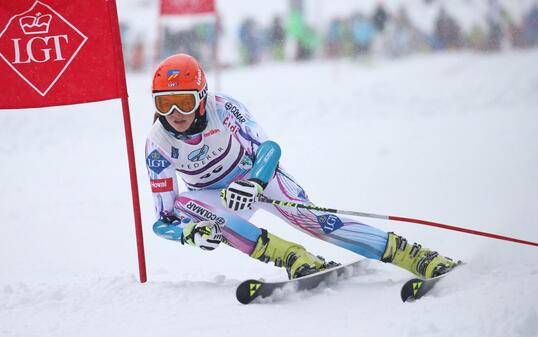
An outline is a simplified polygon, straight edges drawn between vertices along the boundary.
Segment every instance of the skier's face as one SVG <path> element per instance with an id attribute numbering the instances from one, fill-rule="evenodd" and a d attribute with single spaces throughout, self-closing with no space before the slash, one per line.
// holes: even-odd
<path id="1" fill-rule="evenodd" d="M 188 130 L 193 122 L 195 118 L 195 113 L 192 113 L 188 115 L 186 115 L 179 113 L 175 108 L 173 113 L 165 117 L 168 123 L 178 132 L 184 132 Z"/>

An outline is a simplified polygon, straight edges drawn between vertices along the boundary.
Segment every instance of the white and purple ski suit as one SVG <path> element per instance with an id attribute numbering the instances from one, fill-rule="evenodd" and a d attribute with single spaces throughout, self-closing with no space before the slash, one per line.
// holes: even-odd
<path id="1" fill-rule="evenodd" d="M 267 139 L 266 135 L 245 107 L 239 102 L 224 95 L 210 93 L 207 98 L 205 114 L 207 126 L 203 132 L 194 136 L 178 138 L 166 130 L 157 118 L 146 141 L 146 161 L 155 203 L 155 210 L 158 219 L 153 226 L 154 233 L 164 238 L 179 241 L 184 227 L 191 219 L 215 221 L 222 226 L 224 238 L 229 245 L 247 254 L 251 254 L 262 231 L 248 220 L 257 209 L 265 209 L 301 231 L 369 258 L 380 260 L 386 248 L 388 233 L 353 220 L 318 211 L 276 206 L 264 203 L 254 203 L 251 210 L 236 212 L 230 210 L 220 201 L 220 190 L 236 180 L 254 178 L 267 184 L 263 194 L 272 199 L 304 203 L 310 202 L 303 188 L 279 165 L 280 147 L 274 142 Z M 188 190 L 179 194 L 178 176 L 182 179 Z M 162 217 L 174 215 L 181 220 L 173 223 L 165 222 Z"/>

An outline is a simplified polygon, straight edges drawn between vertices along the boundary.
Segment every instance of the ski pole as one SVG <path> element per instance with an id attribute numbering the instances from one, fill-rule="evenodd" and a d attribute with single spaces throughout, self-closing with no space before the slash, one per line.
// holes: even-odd
<path id="1" fill-rule="evenodd" d="M 258 197 L 258 201 L 271 204 L 278 206 L 293 207 L 339 214 L 388 220 L 413 223 L 441 228 L 481 236 L 528 245 L 534 246 L 538 246 L 537 242 L 528 241 L 496 234 L 458 227 L 434 222 L 417 219 L 396 216 L 384 215 L 352 211 L 340 210 L 332 208 L 321 207 L 314 205 L 272 199 L 262 195 Z"/>

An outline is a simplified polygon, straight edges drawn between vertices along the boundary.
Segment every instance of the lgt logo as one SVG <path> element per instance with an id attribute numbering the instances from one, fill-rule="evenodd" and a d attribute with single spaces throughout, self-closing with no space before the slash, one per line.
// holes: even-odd
<path id="1" fill-rule="evenodd" d="M 31 8 L 24 12 L 13 16 L 0 34 L 0 57 L 26 82 L 41 95 L 45 96 L 63 74 L 80 50 L 88 38 L 57 12 L 49 6 L 37 0 Z"/>
<path id="2" fill-rule="evenodd" d="M 148 167 L 154 172 L 158 174 L 159 174 L 165 169 L 171 165 L 171 163 L 165 158 L 156 150 L 155 150 L 149 154 L 147 158 L 146 157 Z"/>
<path id="3" fill-rule="evenodd" d="M 342 221 L 341 220 L 338 216 L 331 214 L 324 214 L 326 215 L 317 216 L 317 220 L 325 234 L 329 234 L 342 227 L 343 225 Z"/>

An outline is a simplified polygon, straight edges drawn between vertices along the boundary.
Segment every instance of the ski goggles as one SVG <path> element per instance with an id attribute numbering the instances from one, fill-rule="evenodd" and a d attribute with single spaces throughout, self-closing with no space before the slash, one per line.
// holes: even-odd
<path id="1" fill-rule="evenodd" d="M 162 116 L 169 116 L 176 110 L 184 115 L 189 115 L 196 111 L 199 106 L 201 101 L 207 96 L 207 84 L 202 91 L 192 90 L 194 91 L 166 91 L 153 93 L 154 102 L 158 114 Z"/>

